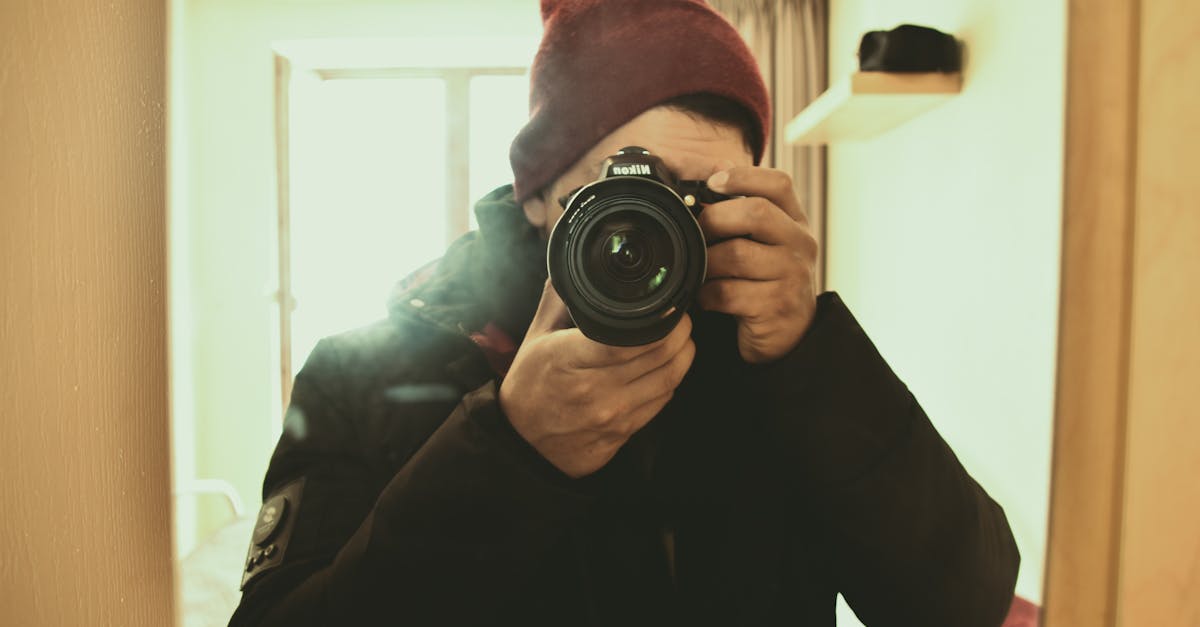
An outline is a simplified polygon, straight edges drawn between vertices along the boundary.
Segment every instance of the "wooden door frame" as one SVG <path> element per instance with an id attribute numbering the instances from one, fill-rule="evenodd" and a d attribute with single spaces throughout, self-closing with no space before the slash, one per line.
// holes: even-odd
<path id="1" fill-rule="evenodd" d="M 1140 2 L 1123 0 L 1068 0 L 1068 17 L 1063 226 L 1057 387 L 1043 616 L 1045 626 L 1058 627 L 1111 625 L 1115 623 L 1123 494 L 1129 365 L 1136 168 Z"/>

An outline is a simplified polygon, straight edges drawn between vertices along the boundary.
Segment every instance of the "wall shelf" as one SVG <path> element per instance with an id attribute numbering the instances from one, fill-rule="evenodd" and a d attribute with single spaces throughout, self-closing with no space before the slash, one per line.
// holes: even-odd
<path id="1" fill-rule="evenodd" d="M 857 72 L 835 84 L 796 116 L 785 128 L 786 143 L 797 145 L 813 145 L 845 140 L 864 139 L 888 130 L 936 106 L 962 90 L 962 73 L 915 73 Z"/>

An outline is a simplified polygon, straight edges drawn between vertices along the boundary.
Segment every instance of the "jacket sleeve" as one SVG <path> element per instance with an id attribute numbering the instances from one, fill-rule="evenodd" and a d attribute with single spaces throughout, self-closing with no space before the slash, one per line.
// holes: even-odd
<path id="1" fill-rule="evenodd" d="M 801 344 L 783 359 L 760 367 L 756 377 L 766 404 L 767 429 L 777 445 L 782 474 L 795 490 L 816 504 L 812 511 L 831 540 L 832 569 L 840 592 L 864 623 L 876 627 L 919 625 L 927 627 L 1000 626 L 1011 603 L 1019 562 L 1018 552 L 1002 508 L 970 477 L 903 383 L 895 376 L 836 293 L 821 295 L 814 320 Z"/>
<path id="2" fill-rule="evenodd" d="M 424 443 L 413 443 L 414 453 L 389 477 L 363 456 L 361 442 L 372 434 L 356 433 L 354 417 L 334 391 L 346 390 L 335 344 L 327 339 L 319 344 L 297 376 L 284 430 L 264 481 L 264 501 L 303 478 L 303 493 L 294 511 L 289 540 L 279 561 L 250 580 L 229 626 L 423 625 L 483 623 L 526 580 L 542 557 L 564 534 L 569 522 L 587 508 L 592 498 L 546 461 L 513 430 L 499 408 L 494 380 L 467 394 Z"/>

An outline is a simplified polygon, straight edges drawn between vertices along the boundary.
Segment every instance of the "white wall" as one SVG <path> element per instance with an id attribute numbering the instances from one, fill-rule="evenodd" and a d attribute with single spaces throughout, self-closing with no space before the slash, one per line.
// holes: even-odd
<path id="1" fill-rule="evenodd" d="M 176 444 L 181 476 L 192 469 L 198 477 L 231 480 L 251 514 L 257 508 L 262 477 L 281 424 L 277 307 L 269 296 L 277 288 L 276 173 L 274 127 L 274 74 L 272 42 L 307 38 L 483 36 L 538 36 L 541 26 L 537 3 L 532 0 L 421 0 L 409 2 L 291 2 L 256 0 L 175 0 L 171 9 L 181 13 L 173 23 L 171 190 L 172 359 Z M 214 496 L 200 501 L 201 520 L 194 534 L 201 539 L 229 519 L 228 509 Z M 185 553 L 193 543 L 181 536 L 178 549 Z M 380 316 L 388 285 L 380 285 Z"/>
<path id="2" fill-rule="evenodd" d="M 1061 0 L 833 0 L 831 16 L 830 78 L 833 82 L 856 69 L 855 51 L 862 32 L 912 22 L 952 32 L 967 43 L 965 90 L 942 106 L 872 140 L 834 145 L 829 149 L 827 285 L 842 295 L 895 370 L 905 380 L 972 475 L 1005 507 L 1023 557 L 1017 593 L 1040 600 L 1047 517 L 1055 367 L 1061 218 L 1065 60 L 1065 3 Z"/>

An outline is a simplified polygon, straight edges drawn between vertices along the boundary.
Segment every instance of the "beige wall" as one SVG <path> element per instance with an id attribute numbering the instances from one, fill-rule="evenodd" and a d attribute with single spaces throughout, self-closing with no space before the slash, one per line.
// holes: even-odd
<path id="1" fill-rule="evenodd" d="M 937 108 L 875 139 L 829 147 L 827 274 L 828 288 L 839 291 L 968 469 L 1005 508 L 1023 557 L 1017 592 L 1035 601 L 1040 599 L 1048 501 L 1058 306 L 1065 63 L 1065 3 L 1061 0 L 834 0 L 831 4 L 830 80 L 835 81 L 857 68 L 855 54 L 861 33 L 909 22 L 931 26 L 956 34 L 967 46 L 964 92 Z"/>
<path id="2" fill-rule="evenodd" d="M 0 4 L 0 306 L 0 421 L 0 624 L 25 627 L 170 625 L 172 620 L 172 574 L 170 561 L 164 214 L 164 4 L 142 0 L 6 0 Z"/>
<path id="3" fill-rule="evenodd" d="M 1193 396 L 1200 373 L 1200 234 L 1199 123 L 1195 114 L 1200 105 L 1200 5 L 1172 0 L 1070 0 L 1071 8 L 1065 210 L 1063 315 L 1051 519 L 1051 547 L 1046 580 L 1046 623 L 1049 627 L 1200 625 L 1200 415 Z"/>
<path id="4" fill-rule="evenodd" d="M 1195 396 L 1200 377 L 1200 120 L 1200 6 L 1193 1 L 1141 0 L 1137 154 L 1129 347 L 1129 378 L 1122 529 L 1117 599 L 1117 625 L 1200 625 L 1200 415 Z"/>

